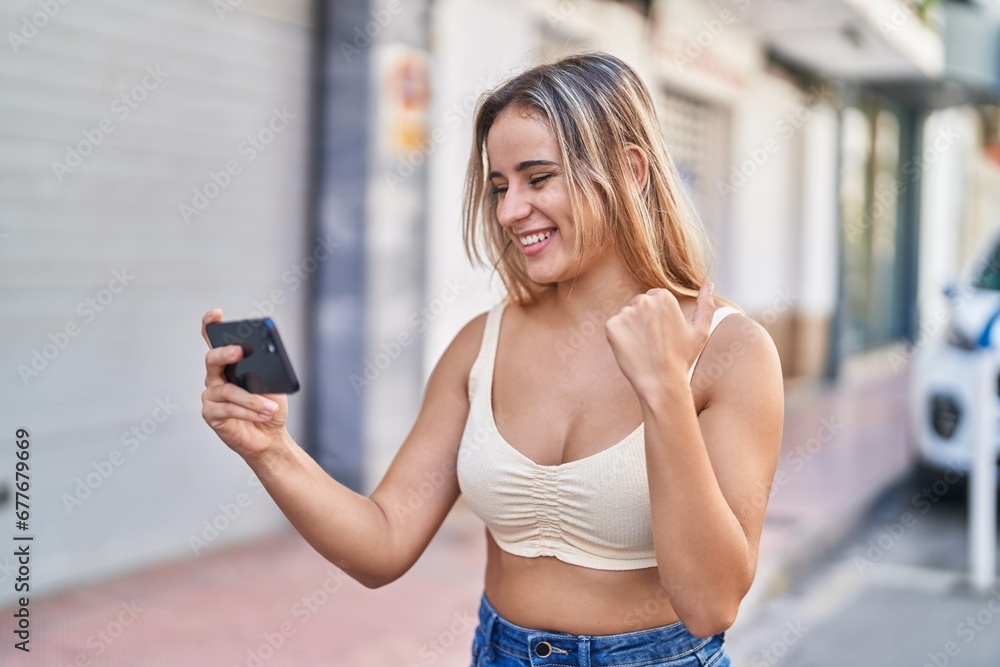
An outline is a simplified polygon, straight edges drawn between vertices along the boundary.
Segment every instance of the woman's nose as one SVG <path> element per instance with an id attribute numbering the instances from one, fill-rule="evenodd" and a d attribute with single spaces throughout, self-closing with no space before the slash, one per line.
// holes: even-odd
<path id="1" fill-rule="evenodd" d="M 520 220 L 528 216 L 531 210 L 531 206 L 527 198 L 513 188 L 509 188 L 503 196 L 499 198 L 497 216 L 501 225 L 508 227 Z"/>

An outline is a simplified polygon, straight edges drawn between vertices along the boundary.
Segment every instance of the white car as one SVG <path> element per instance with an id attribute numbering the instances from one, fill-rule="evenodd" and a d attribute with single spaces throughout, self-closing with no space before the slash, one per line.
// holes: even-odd
<path id="1" fill-rule="evenodd" d="M 1000 416 L 1000 283 L 1000 235 L 988 243 L 959 281 L 944 288 L 948 301 L 947 313 L 922 315 L 926 331 L 932 320 L 939 323 L 938 332 L 921 342 L 918 336 L 912 360 L 910 392 L 910 431 L 916 446 L 919 460 L 925 471 L 954 471 L 965 477 L 969 472 L 976 422 L 985 403 L 995 415 Z M 982 347 L 987 347 L 996 369 L 989 400 L 978 396 L 978 366 Z"/>

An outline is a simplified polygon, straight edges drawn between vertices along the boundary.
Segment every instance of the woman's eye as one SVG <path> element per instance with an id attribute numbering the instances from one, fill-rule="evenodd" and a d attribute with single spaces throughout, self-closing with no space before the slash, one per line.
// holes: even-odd
<path id="1" fill-rule="evenodd" d="M 557 174 L 546 174 L 531 178 L 528 182 L 532 187 L 536 187 L 542 184 L 550 178 Z M 491 194 L 498 195 L 506 193 L 508 189 L 508 185 L 494 185 L 490 187 Z"/>

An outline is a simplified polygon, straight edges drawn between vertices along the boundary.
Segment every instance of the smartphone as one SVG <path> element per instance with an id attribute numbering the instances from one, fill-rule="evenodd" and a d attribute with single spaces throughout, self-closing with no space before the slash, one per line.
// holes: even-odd
<path id="1" fill-rule="evenodd" d="M 241 345 L 244 357 L 234 364 L 227 364 L 224 369 L 226 380 L 254 394 L 272 393 L 277 394 L 290 394 L 299 390 L 300 386 L 274 323 L 269 317 L 225 322 L 214 322 L 206 325 L 206 332 L 213 348 L 229 345 Z"/>

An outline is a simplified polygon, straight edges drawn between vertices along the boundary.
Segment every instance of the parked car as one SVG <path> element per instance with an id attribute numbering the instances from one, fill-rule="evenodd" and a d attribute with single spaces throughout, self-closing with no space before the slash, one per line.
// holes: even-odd
<path id="1" fill-rule="evenodd" d="M 958 280 L 946 286 L 944 292 L 948 300 L 947 313 L 921 315 L 925 325 L 938 321 L 937 333 L 917 342 L 912 361 L 910 392 L 910 430 L 924 471 L 954 471 L 963 477 L 969 473 L 976 422 L 985 402 L 977 395 L 979 351 L 982 344 L 988 347 L 995 366 L 993 387 L 987 408 L 1000 418 L 1000 233 L 990 240 Z"/>

